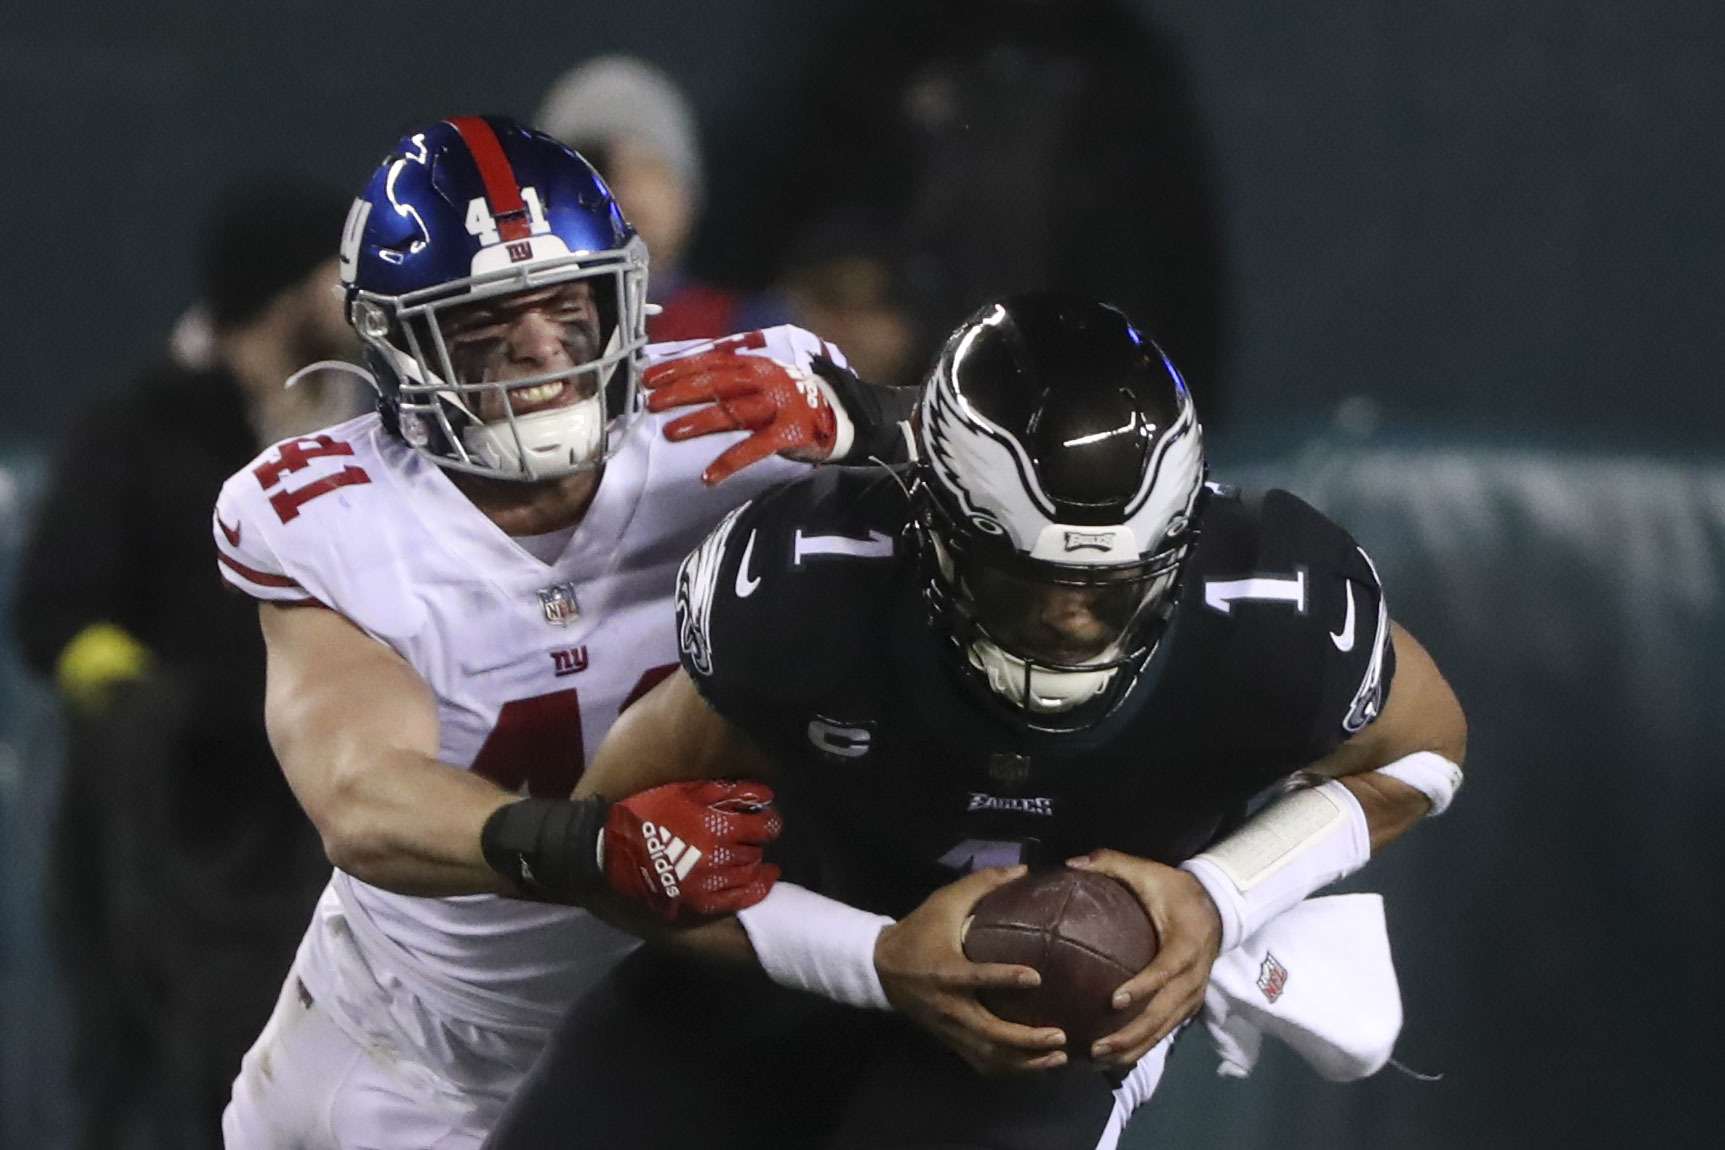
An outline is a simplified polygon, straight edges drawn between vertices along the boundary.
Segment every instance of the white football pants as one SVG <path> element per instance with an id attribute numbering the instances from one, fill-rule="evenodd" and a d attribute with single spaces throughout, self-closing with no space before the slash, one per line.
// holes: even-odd
<path id="1" fill-rule="evenodd" d="M 382 1044 L 364 1044 L 347 1035 L 302 987 L 295 963 L 269 1022 L 244 1059 L 221 1123 L 226 1150 L 477 1150 L 509 1097 L 507 1093 L 459 1087 L 421 1066 L 395 1059 Z"/>

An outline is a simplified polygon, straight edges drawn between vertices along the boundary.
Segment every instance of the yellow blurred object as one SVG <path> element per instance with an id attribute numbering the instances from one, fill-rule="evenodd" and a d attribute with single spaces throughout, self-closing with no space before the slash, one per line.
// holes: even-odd
<path id="1" fill-rule="evenodd" d="M 106 707 L 112 687 L 117 683 L 138 679 L 148 672 L 152 660 L 151 651 L 124 629 L 109 622 L 97 622 L 86 627 L 63 649 L 56 663 L 56 679 L 61 692 L 77 709 L 94 712 Z"/>

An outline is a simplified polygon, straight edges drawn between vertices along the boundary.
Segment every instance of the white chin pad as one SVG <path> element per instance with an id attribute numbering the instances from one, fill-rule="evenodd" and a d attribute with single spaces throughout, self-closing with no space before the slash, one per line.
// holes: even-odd
<path id="1" fill-rule="evenodd" d="M 462 434 L 463 444 L 475 459 L 503 475 L 527 478 L 551 478 L 578 470 L 597 458 L 604 441 L 603 402 L 598 395 L 567 405 L 505 420 L 467 427 Z"/>
<path id="2" fill-rule="evenodd" d="M 1118 668 L 1108 667 L 1090 671 L 1061 671 L 1027 666 L 1026 662 L 1010 654 L 986 639 L 977 639 L 969 645 L 968 654 L 971 664 L 985 674 L 992 689 L 1015 706 L 1033 713 L 1060 713 L 1071 709 L 1094 698 L 1104 690 Z"/>

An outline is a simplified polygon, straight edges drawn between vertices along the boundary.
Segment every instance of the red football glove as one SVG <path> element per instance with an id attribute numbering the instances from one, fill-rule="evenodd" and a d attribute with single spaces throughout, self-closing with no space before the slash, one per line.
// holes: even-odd
<path id="1" fill-rule="evenodd" d="M 608 813 L 599 851 L 608 884 L 621 896 L 670 923 L 683 914 L 707 916 L 737 911 L 761 901 L 777 880 L 780 869 L 763 861 L 762 847 L 779 835 L 783 821 L 772 805 L 773 791 L 762 783 L 701 780 L 661 785 L 613 804 Z"/>
<path id="2" fill-rule="evenodd" d="M 714 485 L 747 466 L 776 453 L 807 462 L 821 462 L 845 451 L 853 434 L 847 417 L 832 401 L 831 391 L 813 374 L 758 355 L 744 354 L 732 348 L 720 348 L 655 365 L 644 374 L 648 410 L 656 413 L 699 404 L 709 405 L 667 423 L 664 435 L 674 442 L 708 434 L 742 430 L 754 432 L 749 438 L 726 449 L 703 473 L 703 482 Z"/>

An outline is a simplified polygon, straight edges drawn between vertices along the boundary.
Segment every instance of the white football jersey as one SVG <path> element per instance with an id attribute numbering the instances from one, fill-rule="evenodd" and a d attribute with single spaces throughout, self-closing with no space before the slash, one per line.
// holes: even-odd
<path id="1" fill-rule="evenodd" d="M 621 710 L 678 665 L 673 599 L 678 563 L 725 513 L 803 466 L 773 457 L 710 489 L 699 474 L 737 434 L 673 444 L 662 437 L 663 416 L 644 415 L 607 465 L 593 502 L 559 557 L 544 563 L 506 535 L 461 494 L 442 470 L 383 428 L 375 413 L 271 447 L 227 482 L 217 503 L 214 526 L 222 575 L 237 589 L 266 602 L 314 601 L 337 611 L 406 660 L 434 690 L 441 720 L 441 761 L 481 773 L 510 790 L 565 798 Z M 423 1000 L 465 1024 L 527 1032 L 549 1028 L 569 1002 L 633 943 L 582 910 L 486 895 L 430 899 L 390 893 L 338 871 L 331 882 L 359 949 L 378 982 L 401 979 Z M 301 955 L 301 975 L 314 996 L 362 1013 L 364 998 L 338 972 L 352 969 L 319 944 L 315 924 Z M 782 327 L 763 332 L 756 353 L 803 366 L 817 353 L 843 363 L 833 348 L 801 329 Z M 712 346 L 706 342 L 651 346 L 654 362 Z"/>

